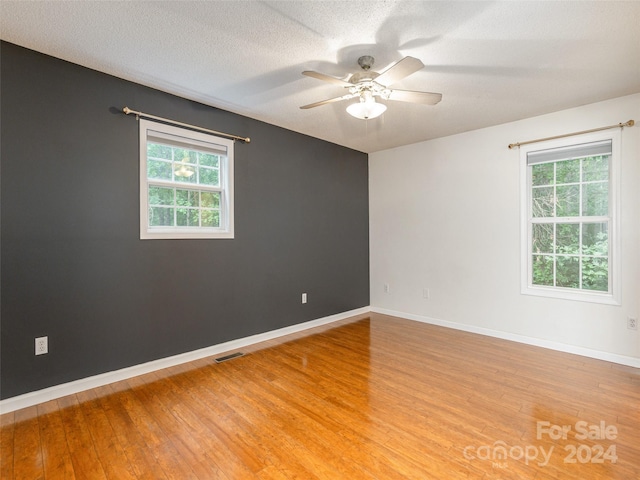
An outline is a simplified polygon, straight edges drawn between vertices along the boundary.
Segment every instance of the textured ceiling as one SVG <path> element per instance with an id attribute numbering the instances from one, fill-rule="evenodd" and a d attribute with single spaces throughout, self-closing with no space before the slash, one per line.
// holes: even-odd
<path id="1" fill-rule="evenodd" d="M 0 35 L 2 39 L 100 71 L 365 152 L 372 152 L 555 111 L 624 95 L 640 92 L 640 2 L 586 1 L 470 1 L 234 1 L 18 2 L 0 1 Z M 342 87 L 301 75 L 302 70 L 314 70 L 342 78 L 358 70 L 357 58 L 365 54 L 375 56 L 374 70 L 380 71 L 407 55 L 421 59 L 425 68 L 394 85 L 398 88 L 443 93 L 443 99 L 436 107 L 387 101 L 388 110 L 379 118 L 366 121 L 355 119 L 344 112 L 349 100 L 302 111 L 299 106 L 345 94 Z M 144 112 L 145 105 L 128 105 Z"/>

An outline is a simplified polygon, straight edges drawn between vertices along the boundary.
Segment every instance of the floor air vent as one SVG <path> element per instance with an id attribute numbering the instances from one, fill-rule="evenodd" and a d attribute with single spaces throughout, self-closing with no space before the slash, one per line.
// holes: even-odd
<path id="1" fill-rule="evenodd" d="M 216 363 L 220 363 L 236 358 L 243 356 L 244 356 L 244 353 L 240 352 L 236 352 L 236 353 L 231 354 L 214 359 Z"/>

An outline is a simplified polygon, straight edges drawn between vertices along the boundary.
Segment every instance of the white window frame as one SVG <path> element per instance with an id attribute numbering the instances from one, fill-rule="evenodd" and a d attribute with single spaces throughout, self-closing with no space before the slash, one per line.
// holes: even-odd
<path id="1" fill-rule="evenodd" d="M 521 225 L 521 293 L 531 295 L 562 299 L 617 305 L 621 304 L 620 292 L 621 288 L 620 279 L 620 233 L 619 229 L 620 207 L 619 193 L 620 187 L 620 154 L 621 136 L 619 130 L 606 131 L 537 143 L 520 147 Z M 561 287 L 533 285 L 532 280 L 532 213 L 532 187 L 531 168 L 527 164 L 527 155 L 531 152 L 572 146 L 587 143 L 610 140 L 612 144 L 609 175 L 609 213 L 608 217 L 609 245 L 609 292 L 599 292 Z"/>
<path id="2" fill-rule="evenodd" d="M 233 140 L 187 129 L 142 119 L 139 119 L 140 143 L 140 239 L 234 239 L 234 144 Z M 174 137 L 180 137 L 181 142 L 193 146 L 194 150 L 198 150 L 198 145 L 206 144 L 215 146 L 219 149 L 226 149 L 226 156 L 220 156 L 220 187 L 212 187 L 189 183 L 173 181 L 148 179 L 147 170 L 147 149 L 148 139 L 155 134 L 160 136 L 164 134 Z M 207 227 L 149 226 L 149 207 L 148 202 L 149 186 L 173 187 L 195 191 L 214 191 L 220 193 L 220 227 Z"/>

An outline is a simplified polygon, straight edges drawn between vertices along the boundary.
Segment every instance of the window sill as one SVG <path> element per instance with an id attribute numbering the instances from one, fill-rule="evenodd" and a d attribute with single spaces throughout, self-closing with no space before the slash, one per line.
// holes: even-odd
<path id="1" fill-rule="evenodd" d="M 226 231 L 217 229 L 208 231 L 200 229 L 196 231 L 191 230 L 173 229 L 157 229 L 159 230 L 147 231 L 140 231 L 140 240 L 169 239 L 234 239 L 234 231 Z"/>
<path id="2" fill-rule="evenodd" d="M 621 303 L 615 295 L 608 293 L 600 293 L 589 291 L 576 291 L 572 289 L 563 289 L 548 287 L 534 287 L 531 286 L 522 288 L 521 294 L 526 295 L 538 296 L 550 298 L 603 304 L 608 305 L 621 305 Z"/>

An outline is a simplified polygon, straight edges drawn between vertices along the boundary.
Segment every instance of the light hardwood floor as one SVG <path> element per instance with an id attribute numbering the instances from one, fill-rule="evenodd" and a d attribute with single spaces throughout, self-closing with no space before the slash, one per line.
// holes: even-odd
<path id="1" fill-rule="evenodd" d="M 638 369 L 381 315 L 371 314 L 251 347 L 245 356 L 217 364 L 210 358 L 77 394 L 1 416 L 1 479 L 223 479 L 449 479 L 468 478 L 507 479 L 640 479 L 640 373 Z M 566 438 L 552 439 L 566 425 Z M 584 429 L 596 438 L 581 439 Z"/>

